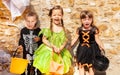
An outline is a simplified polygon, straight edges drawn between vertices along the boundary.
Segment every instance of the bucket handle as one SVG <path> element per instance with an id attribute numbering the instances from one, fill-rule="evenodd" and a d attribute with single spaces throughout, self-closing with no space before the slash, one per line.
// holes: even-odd
<path id="1" fill-rule="evenodd" d="M 18 49 L 18 47 L 13 53 L 12 57 L 15 57 Z"/>

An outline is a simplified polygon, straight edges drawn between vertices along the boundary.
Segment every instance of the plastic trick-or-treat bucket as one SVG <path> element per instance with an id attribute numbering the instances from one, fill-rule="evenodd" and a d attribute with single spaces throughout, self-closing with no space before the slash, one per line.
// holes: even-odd
<path id="1" fill-rule="evenodd" d="M 109 60 L 106 56 L 102 55 L 101 56 L 97 56 L 94 62 L 94 68 L 99 71 L 106 71 L 109 66 Z"/>
<path id="2" fill-rule="evenodd" d="M 20 74 L 24 73 L 26 69 L 28 64 L 28 60 L 26 59 L 19 58 L 13 57 L 11 58 L 10 71 L 11 73 Z"/>
<path id="3" fill-rule="evenodd" d="M 19 74 L 20 74 L 24 73 L 28 65 L 29 61 L 26 59 L 15 57 L 18 49 L 18 47 L 11 58 L 10 69 L 10 73 Z"/>

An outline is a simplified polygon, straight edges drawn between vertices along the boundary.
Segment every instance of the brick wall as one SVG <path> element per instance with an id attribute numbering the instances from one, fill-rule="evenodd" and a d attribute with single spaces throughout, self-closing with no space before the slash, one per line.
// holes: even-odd
<path id="1" fill-rule="evenodd" d="M 107 51 L 108 50 L 120 50 L 120 14 L 120 1 L 118 0 L 31 0 L 30 6 L 31 7 L 26 9 L 28 10 L 32 10 L 36 11 L 39 16 L 40 22 L 40 28 L 49 27 L 49 20 L 48 13 L 50 8 L 57 4 L 61 5 L 64 9 L 64 20 L 65 28 L 67 28 L 71 34 L 72 35 L 74 35 L 76 28 L 80 26 L 80 22 L 79 17 L 80 11 L 84 9 L 88 9 L 92 11 L 93 11 L 94 15 L 95 18 L 94 18 L 96 26 L 100 29 L 100 38 L 104 44 Z M 9 50 L 14 50 L 17 45 L 17 44 L 19 37 L 19 33 L 20 29 L 24 26 L 23 16 L 25 13 L 22 16 L 18 17 L 17 18 L 13 23 L 11 20 L 11 16 L 9 10 L 2 4 L 1 0 L 0 1 L 0 47 L 3 47 Z"/>

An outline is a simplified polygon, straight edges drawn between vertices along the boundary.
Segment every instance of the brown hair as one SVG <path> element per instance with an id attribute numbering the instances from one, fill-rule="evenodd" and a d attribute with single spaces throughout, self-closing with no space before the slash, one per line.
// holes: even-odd
<path id="1" fill-rule="evenodd" d="M 56 9 L 61 10 L 62 16 L 64 14 L 63 9 L 60 5 L 58 5 L 54 6 L 51 10 L 50 8 L 49 14 L 50 18 L 52 16 L 53 10 L 58 10 Z M 50 28 L 52 31 L 52 20 L 51 18 Z M 61 21 L 63 28 L 64 30 L 64 25 L 63 20 L 62 18 Z"/>
<path id="2" fill-rule="evenodd" d="M 88 10 L 85 10 L 81 11 L 80 15 L 80 19 L 83 19 L 87 17 L 88 15 L 88 17 L 93 19 L 94 18 L 93 15 L 94 14 L 90 11 Z M 92 21 L 91 26 L 95 25 L 93 24 L 93 20 Z"/>
<path id="3" fill-rule="evenodd" d="M 33 11 L 28 12 L 25 16 L 25 21 L 27 17 L 31 16 L 35 16 L 36 17 L 36 21 L 37 21 L 35 25 L 36 26 L 37 26 L 38 20 L 38 16 L 36 12 L 31 12 Z"/>
<path id="4" fill-rule="evenodd" d="M 26 18 L 26 17 L 31 16 L 35 16 L 38 21 L 38 15 L 34 12 L 28 12 L 25 16 L 25 20 Z"/>
<path id="5" fill-rule="evenodd" d="M 80 15 L 80 19 L 83 19 L 87 17 L 88 15 L 88 17 L 93 19 L 94 17 L 93 18 L 93 13 L 91 11 L 87 10 L 82 10 L 84 11 L 81 11 Z M 94 25 L 94 21 L 92 20 L 91 26 L 93 27 L 92 30 L 93 32 L 96 28 L 97 32 L 96 30 L 95 33 L 99 33 L 99 29 Z M 83 25 L 82 24 L 82 26 L 83 26 Z"/>

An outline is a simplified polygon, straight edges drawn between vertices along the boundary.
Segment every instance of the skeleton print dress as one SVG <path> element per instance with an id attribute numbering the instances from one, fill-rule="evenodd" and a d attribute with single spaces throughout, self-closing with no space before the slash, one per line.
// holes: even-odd
<path id="1" fill-rule="evenodd" d="M 33 67 L 34 53 L 34 52 L 42 42 L 42 40 L 41 40 L 37 42 L 34 41 L 34 38 L 38 36 L 38 32 L 39 33 L 41 29 L 40 28 L 32 29 L 33 30 L 28 29 L 25 27 L 21 30 L 20 34 L 19 45 L 22 45 L 23 47 L 23 57 L 24 59 L 28 59 L 30 61 L 28 65 L 27 70 L 22 74 L 20 75 L 41 75 L 40 71 L 39 71 Z M 42 38 L 42 34 L 41 36 L 38 37 Z"/>
<path id="2" fill-rule="evenodd" d="M 22 29 L 20 33 L 20 36 L 19 45 L 22 45 L 23 47 L 23 58 L 25 58 L 26 60 L 26 58 L 31 60 L 34 60 L 30 57 L 32 57 L 34 53 L 34 52 L 42 42 L 41 40 L 37 42 L 34 41 L 34 38 L 39 35 L 37 34 L 40 32 L 40 28 L 37 28 L 32 30 L 28 29 L 26 27 Z M 27 58 L 27 54 L 30 54 L 28 55 L 32 56 Z M 42 38 L 42 36 L 39 37 Z"/>

